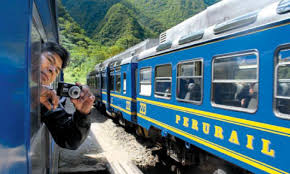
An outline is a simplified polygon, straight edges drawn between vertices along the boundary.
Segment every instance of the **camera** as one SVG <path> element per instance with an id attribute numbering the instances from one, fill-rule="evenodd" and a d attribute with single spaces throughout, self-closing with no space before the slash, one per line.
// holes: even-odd
<path id="1" fill-rule="evenodd" d="M 80 95 L 82 88 L 81 86 L 78 86 L 74 84 L 71 84 L 62 82 L 58 82 L 57 94 L 58 96 L 69 97 L 75 99 L 79 98 L 80 96 Z"/>

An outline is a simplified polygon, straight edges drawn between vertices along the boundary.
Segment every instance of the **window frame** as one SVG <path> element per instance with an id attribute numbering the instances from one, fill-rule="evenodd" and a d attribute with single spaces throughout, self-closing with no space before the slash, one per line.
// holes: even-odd
<path id="1" fill-rule="evenodd" d="M 150 66 L 146 67 L 144 67 L 140 68 L 139 73 L 139 80 L 138 84 L 139 86 L 138 91 L 139 89 L 138 94 L 138 95 L 143 96 L 152 96 L 152 69 L 154 69 Z M 140 79 L 141 75 L 141 71 L 145 69 L 150 69 L 150 71 L 151 77 L 150 82 L 141 82 L 141 77 Z M 150 84 L 151 88 L 151 91 L 149 95 L 140 94 L 141 88 L 141 83 L 146 84 Z"/>
<path id="2" fill-rule="evenodd" d="M 169 100 L 172 98 L 172 77 L 173 73 L 172 71 L 173 71 L 172 67 L 172 63 L 167 63 L 163 64 L 159 64 L 154 67 L 154 96 L 155 98 L 159 98 Z M 155 94 L 156 92 L 156 81 L 157 83 L 156 78 L 156 69 L 161 66 L 167 66 L 165 65 L 170 65 L 171 68 L 171 77 L 169 77 L 171 81 L 171 90 L 170 97 L 167 97 L 159 96 Z M 168 78 L 166 77 L 160 77 L 163 78 Z"/>
<path id="3" fill-rule="evenodd" d="M 175 88 L 176 95 L 175 97 L 176 101 L 181 102 L 187 103 L 191 103 L 197 105 L 202 105 L 203 101 L 204 87 L 204 62 L 203 58 L 199 57 L 200 58 L 195 58 L 187 60 L 184 60 L 177 63 L 176 68 L 176 90 Z M 178 98 L 177 90 L 178 88 L 178 66 L 182 64 L 190 63 L 190 62 L 194 63 L 192 62 L 198 62 L 196 61 L 201 61 L 202 64 L 201 69 L 201 100 L 199 101 L 187 100 Z M 197 78 L 193 76 L 192 76 L 192 78 Z"/>
<path id="4" fill-rule="evenodd" d="M 211 76 L 211 103 L 212 107 L 229 110 L 241 112 L 249 113 L 253 114 L 257 112 L 259 107 L 259 93 L 260 89 L 259 78 L 259 71 L 260 67 L 259 60 L 260 59 L 258 50 L 256 49 L 252 49 L 250 50 L 242 51 L 223 54 L 213 56 L 212 60 L 211 69 L 212 69 Z M 214 91 L 213 87 L 214 83 L 222 83 L 224 82 L 220 82 L 223 80 L 217 80 L 217 82 L 214 82 L 214 61 L 217 59 L 232 58 L 240 56 L 246 56 L 248 55 L 254 55 L 256 56 L 257 64 L 256 76 L 256 80 L 228 80 L 225 82 L 223 83 L 233 83 L 239 82 L 256 83 L 258 84 L 257 99 L 257 106 L 255 110 L 253 110 L 245 108 L 233 106 L 229 106 L 220 104 L 216 104 L 214 100 Z"/>
<path id="5" fill-rule="evenodd" d="M 34 3 L 33 4 L 33 10 L 36 10 L 32 20 L 31 27 L 29 34 L 30 40 L 28 44 L 30 45 L 30 57 L 31 61 L 37 60 L 37 64 L 34 64 L 30 61 L 28 65 L 30 69 L 28 71 L 28 82 L 31 82 L 33 77 L 32 76 L 32 72 L 35 67 L 37 67 L 37 82 L 31 83 L 28 84 L 28 91 L 31 93 L 27 95 L 31 98 L 29 99 L 30 115 L 29 113 L 30 122 L 29 124 L 31 125 L 29 129 L 30 133 L 29 132 L 30 140 L 31 142 L 35 140 L 37 136 L 37 134 L 41 128 L 42 124 L 41 117 L 41 112 L 40 101 L 38 100 L 33 101 L 33 89 L 37 89 L 36 96 L 34 97 L 40 97 L 41 82 L 40 79 L 40 69 L 41 61 L 40 59 L 42 44 L 45 38 L 44 39 L 40 31 L 41 29 L 42 31 L 43 27 L 42 25 L 38 25 L 37 21 L 39 21 L 39 15 L 36 7 Z M 37 44 L 38 45 L 37 50 L 33 46 L 32 48 L 32 44 Z M 55 84 L 57 80 L 56 80 L 52 83 Z M 37 15 L 37 19 L 35 19 L 35 15 Z M 35 35 L 33 37 L 33 34 L 37 34 Z M 35 54 L 36 52 L 37 56 L 33 54 Z M 59 79 L 59 76 L 56 78 Z M 43 155 L 47 155 L 46 153 Z"/>
<path id="6" fill-rule="evenodd" d="M 274 53 L 274 80 L 273 84 L 274 82 L 273 103 L 273 107 L 274 115 L 279 118 L 281 119 L 290 120 L 290 113 L 289 115 L 284 113 L 282 113 L 278 111 L 276 106 L 277 102 L 277 82 L 278 78 L 277 73 L 279 66 L 280 65 L 290 65 L 290 61 L 286 63 L 280 63 L 279 65 L 279 56 L 280 51 L 285 50 L 289 50 L 290 52 L 290 43 L 286 43 L 288 44 L 284 44 L 277 47 Z"/>

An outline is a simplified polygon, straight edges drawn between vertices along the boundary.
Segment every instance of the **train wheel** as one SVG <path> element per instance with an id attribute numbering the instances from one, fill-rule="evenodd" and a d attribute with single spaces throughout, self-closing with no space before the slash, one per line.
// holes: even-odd
<path id="1" fill-rule="evenodd" d="M 225 170 L 221 169 L 217 169 L 212 173 L 215 174 L 228 174 Z"/>
<path id="2" fill-rule="evenodd" d="M 144 136 L 142 130 L 143 129 L 139 126 L 137 126 L 136 129 L 136 134 L 139 136 L 143 137 Z"/>
<path id="3" fill-rule="evenodd" d="M 119 124 L 124 127 L 126 126 L 126 121 L 121 114 L 120 116 L 119 114 L 118 120 Z"/>

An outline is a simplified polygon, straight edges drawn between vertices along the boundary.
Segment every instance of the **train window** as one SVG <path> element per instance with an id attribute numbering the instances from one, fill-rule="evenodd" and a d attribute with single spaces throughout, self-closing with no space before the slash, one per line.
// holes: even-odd
<path id="1" fill-rule="evenodd" d="M 123 94 L 126 94 L 126 85 L 127 87 L 126 80 L 126 73 L 123 73 Z"/>
<path id="2" fill-rule="evenodd" d="M 116 73 L 116 92 L 119 92 L 120 94 L 121 90 L 121 76 L 119 72 L 117 75 Z"/>
<path id="3" fill-rule="evenodd" d="M 249 51 L 241 53 L 233 54 L 229 54 L 220 56 L 216 56 L 213 61 L 212 90 L 212 102 L 213 106 L 218 107 L 234 110 L 242 111 L 246 112 L 253 113 L 257 110 L 258 100 L 258 55 L 256 51 Z"/>
<path id="4" fill-rule="evenodd" d="M 113 69 L 110 73 L 110 91 L 114 91 L 114 72 Z"/>
<path id="5" fill-rule="evenodd" d="M 166 99 L 170 99 L 171 97 L 171 92 L 172 74 L 172 69 L 170 64 L 165 64 L 167 65 L 162 65 L 156 66 L 155 71 L 155 91 L 154 93 L 156 97 L 164 98 Z"/>
<path id="6" fill-rule="evenodd" d="M 200 60 L 193 60 L 180 63 L 177 66 L 177 99 L 178 101 L 189 102 L 200 104 L 202 100 L 202 84 L 203 74 L 202 69 L 203 65 L 202 60 L 198 59 Z"/>
<path id="7" fill-rule="evenodd" d="M 103 73 L 101 77 L 101 87 L 102 89 L 106 89 L 106 82 L 105 77 L 105 73 Z"/>
<path id="8" fill-rule="evenodd" d="M 276 55 L 275 78 L 275 90 L 274 94 L 275 98 L 274 100 L 275 112 L 278 117 L 283 118 L 290 119 L 290 44 L 287 45 L 282 47 L 276 51 Z"/>
<path id="9" fill-rule="evenodd" d="M 140 70 L 140 83 L 139 94 L 145 96 L 150 96 L 151 94 L 151 90 L 152 86 L 151 81 L 151 76 L 152 68 L 144 68 Z"/>
<path id="10" fill-rule="evenodd" d="M 99 89 L 100 87 L 100 76 L 101 78 L 100 74 L 97 74 L 96 77 L 96 89 L 101 90 Z"/>

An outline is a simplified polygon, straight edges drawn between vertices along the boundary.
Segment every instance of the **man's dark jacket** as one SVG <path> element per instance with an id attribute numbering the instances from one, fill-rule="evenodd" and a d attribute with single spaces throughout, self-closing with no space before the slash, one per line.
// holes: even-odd
<path id="1" fill-rule="evenodd" d="M 44 106 L 42 104 L 41 109 L 41 114 L 42 122 L 44 122 L 51 134 L 55 142 L 61 147 L 68 149 L 74 150 L 78 148 L 83 142 L 86 138 L 89 132 L 90 128 L 90 122 L 89 115 L 85 115 L 76 110 L 73 114 L 70 114 L 66 112 L 62 104 L 60 103 L 57 109 L 50 111 Z"/>

